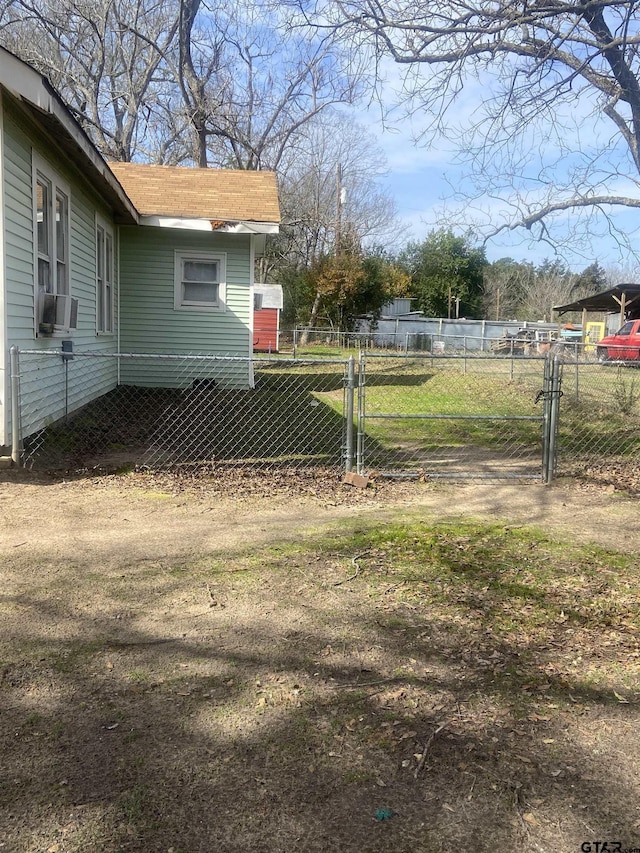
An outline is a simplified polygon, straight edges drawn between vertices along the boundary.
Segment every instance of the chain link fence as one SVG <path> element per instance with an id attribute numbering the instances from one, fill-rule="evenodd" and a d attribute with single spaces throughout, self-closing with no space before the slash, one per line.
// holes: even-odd
<path id="1" fill-rule="evenodd" d="M 263 471 L 317 468 L 339 472 L 355 468 L 362 473 L 380 472 L 394 476 L 548 479 L 554 473 L 586 477 L 640 489 L 636 460 L 640 451 L 640 373 L 626 361 L 599 362 L 596 350 L 572 344 L 560 347 L 548 358 L 510 353 L 426 353 L 362 352 L 358 357 L 293 359 L 287 356 L 254 359 L 201 355 L 148 355 L 21 351 L 15 377 L 16 447 L 23 465 L 45 469 L 121 469 L 131 467 L 210 466 Z M 548 439 L 552 399 L 556 404 L 553 438 Z M 554 364 L 562 371 L 552 388 L 548 374 Z"/>
<path id="2" fill-rule="evenodd" d="M 491 352 L 495 342 L 489 339 L 472 335 L 429 332 L 400 332 L 378 331 L 346 332 L 321 329 L 295 329 L 290 337 L 283 335 L 283 341 L 290 346 L 292 357 L 297 357 L 312 354 L 318 356 L 343 353 L 354 353 L 357 357 L 358 351 L 373 352 L 380 351 L 407 354 L 416 353 L 457 354 L 464 353 Z"/>
<path id="3" fill-rule="evenodd" d="M 545 355 L 559 334 L 551 324 L 535 324 L 522 328 L 516 323 L 490 323 L 478 321 L 435 321 L 427 322 L 402 323 L 396 328 L 392 321 L 381 321 L 380 328 L 350 332 L 328 329 L 295 329 L 291 332 L 283 332 L 281 336 L 281 351 L 289 350 L 293 356 L 338 354 L 346 352 L 373 351 L 403 353 L 465 354 L 494 353 L 531 356 Z"/>
<path id="4" fill-rule="evenodd" d="M 640 380 L 639 361 L 620 358 L 601 359 L 595 348 L 573 345 L 562 354 L 562 395 L 560 402 L 557 440 L 557 473 L 607 483 L 633 491 L 640 490 Z"/>
<path id="5" fill-rule="evenodd" d="M 20 352 L 20 401 L 23 465 L 41 468 L 121 468 L 129 466 L 166 467 L 175 465 L 252 467 L 257 469 L 310 467 L 343 468 L 345 445 L 345 361 L 258 360 L 200 355 L 178 356 L 74 353 L 71 359 L 57 352 Z"/>

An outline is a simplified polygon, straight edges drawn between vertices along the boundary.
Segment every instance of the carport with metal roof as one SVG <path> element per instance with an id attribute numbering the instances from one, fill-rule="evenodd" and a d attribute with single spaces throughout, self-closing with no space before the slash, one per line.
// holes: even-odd
<path id="1" fill-rule="evenodd" d="M 628 319 L 640 319 L 640 283 L 622 283 L 605 291 L 580 299 L 566 305 L 558 306 L 553 309 L 561 315 L 570 312 L 582 312 L 583 329 L 586 321 L 586 314 L 590 312 L 610 313 L 619 312 L 621 325 Z"/>

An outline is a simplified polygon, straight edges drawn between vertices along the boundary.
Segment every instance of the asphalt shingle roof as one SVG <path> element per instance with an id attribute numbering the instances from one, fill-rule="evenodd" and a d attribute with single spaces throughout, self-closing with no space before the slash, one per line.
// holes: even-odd
<path id="1" fill-rule="evenodd" d="M 140 214 L 228 221 L 243 221 L 279 223 L 280 215 L 275 172 L 195 168 L 114 162 L 108 165 Z"/>

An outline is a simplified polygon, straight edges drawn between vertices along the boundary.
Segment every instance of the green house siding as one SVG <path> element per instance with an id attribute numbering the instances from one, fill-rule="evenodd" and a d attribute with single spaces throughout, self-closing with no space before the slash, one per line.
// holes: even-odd
<path id="1" fill-rule="evenodd" d="M 0 211 L 0 261 L 3 273 L 0 283 L 0 313 L 3 340 L 0 364 L 0 445 L 8 443 L 11 434 L 10 411 L 9 348 L 15 345 L 20 351 L 21 413 L 23 438 L 72 413 L 121 384 L 148 386 L 188 387 L 199 379 L 208 379 L 223 387 L 244 388 L 251 387 L 253 236 L 146 226 L 115 226 L 111 204 L 132 222 L 135 212 L 95 190 L 84 173 L 48 137 L 45 127 L 23 110 L 7 89 L 0 90 L 0 187 L 3 196 Z M 42 335 L 37 330 L 33 195 L 34 164 L 69 196 L 69 279 L 71 296 L 78 300 L 77 328 L 62 335 Z M 224 254 L 224 303 L 220 310 L 175 309 L 175 251 Z M 114 237 L 113 334 L 97 334 L 96 219 L 111 228 Z M 129 359 L 117 353 L 164 354 L 164 359 Z M 72 341 L 73 358 L 65 362 L 61 356 L 62 339 Z M 218 361 L 184 359 L 189 354 L 216 356 Z"/>
<path id="2" fill-rule="evenodd" d="M 19 127 L 11 121 L 11 116 L 5 105 L 3 131 L 3 161 L 5 230 L 4 239 L 7 325 L 11 344 L 30 346 L 34 344 L 33 281 L 34 270 L 31 178 L 31 150 L 29 140 Z"/>
<path id="3" fill-rule="evenodd" d="M 247 235 L 231 235 L 155 227 L 122 227 L 120 232 L 121 288 L 121 353 L 203 354 L 221 356 L 249 356 L 251 339 L 251 237 Z M 176 310 L 174 306 L 174 284 L 175 252 L 180 250 L 221 253 L 226 255 L 226 302 L 224 311 L 200 311 Z M 234 387 L 246 387 L 251 383 L 248 363 L 223 362 L 208 367 L 192 362 L 122 359 L 120 367 L 122 384 L 185 387 L 196 378 L 214 378 L 218 384 Z"/>
<path id="4" fill-rule="evenodd" d="M 60 157 L 56 156 L 52 147 L 12 104 L 10 98 L 5 98 L 1 115 L 3 126 L 1 158 L 3 174 L 5 302 L 7 335 L 6 350 L 15 344 L 22 350 L 52 351 L 61 348 L 61 337 L 35 335 L 34 260 L 32 195 L 32 151 L 68 185 L 70 198 L 69 269 L 71 295 L 78 298 L 78 327 L 63 338 L 72 340 L 75 352 L 116 352 L 117 334 L 100 336 L 96 334 L 96 257 L 95 218 L 98 213 L 108 222 L 112 219 L 109 212 L 80 175 Z M 22 432 L 26 436 L 70 413 L 115 387 L 117 383 L 117 364 L 115 359 L 74 359 L 66 368 L 60 356 L 36 356 L 23 354 L 21 360 Z M 5 375 L 5 411 L 2 416 L 8 437 L 10 430 L 9 381 Z"/>

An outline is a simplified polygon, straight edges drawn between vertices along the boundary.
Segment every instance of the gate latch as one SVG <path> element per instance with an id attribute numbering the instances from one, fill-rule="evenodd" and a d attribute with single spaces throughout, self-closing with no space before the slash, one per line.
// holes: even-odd
<path id="1" fill-rule="evenodd" d="M 533 404 L 537 404 L 542 399 L 547 399 L 551 398 L 555 395 L 559 398 L 565 395 L 562 390 L 552 391 L 546 391 L 542 389 L 537 393 Z"/>

